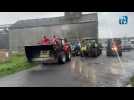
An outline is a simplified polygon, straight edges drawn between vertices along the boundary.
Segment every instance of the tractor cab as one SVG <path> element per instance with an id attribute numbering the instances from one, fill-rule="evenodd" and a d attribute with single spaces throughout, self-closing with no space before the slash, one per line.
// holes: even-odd
<path id="1" fill-rule="evenodd" d="M 92 56 L 96 57 L 100 55 L 101 53 L 101 48 L 100 44 L 99 44 L 97 39 L 91 38 L 83 38 L 81 41 L 81 56 L 89 56 L 94 57 Z"/>
<path id="2" fill-rule="evenodd" d="M 122 56 L 122 51 L 121 40 L 116 38 L 114 39 L 109 39 L 107 43 L 107 51 L 106 49 L 107 56 L 119 56 L 117 55 Z"/>

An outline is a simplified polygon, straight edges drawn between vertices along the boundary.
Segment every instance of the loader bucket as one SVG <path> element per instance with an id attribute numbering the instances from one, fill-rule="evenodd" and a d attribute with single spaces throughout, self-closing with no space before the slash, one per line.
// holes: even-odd
<path id="1" fill-rule="evenodd" d="M 38 45 L 34 46 L 25 46 L 24 45 L 25 49 L 26 56 L 29 62 L 32 62 L 34 60 L 32 59 L 38 58 L 42 58 L 41 54 L 43 51 L 43 53 L 47 51 L 51 51 L 54 50 L 53 45 Z"/>

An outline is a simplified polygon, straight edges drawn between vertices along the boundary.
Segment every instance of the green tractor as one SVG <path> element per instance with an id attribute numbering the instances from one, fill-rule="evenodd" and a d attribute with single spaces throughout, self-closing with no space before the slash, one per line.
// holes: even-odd
<path id="1" fill-rule="evenodd" d="M 80 51 L 81 57 L 87 56 L 88 57 L 96 57 L 100 55 L 101 55 L 102 51 L 102 47 L 100 43 L 98 43 L 97 39 L 89 38 L 83 38 L 81 41 L 81 47 Z"/>

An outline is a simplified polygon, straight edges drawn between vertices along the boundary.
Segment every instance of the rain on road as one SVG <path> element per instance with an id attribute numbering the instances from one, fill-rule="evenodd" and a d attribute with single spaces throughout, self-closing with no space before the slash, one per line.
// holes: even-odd
<path id="1" fill-rule="evenodd" d="M 38 87 L 52 87 L 50 86 L 59 87 L 74 87 L 78 86 L 83 87 L 116 87 L 125 86 L 130 77 L 134 74 L 134 61 L 133 63 L 134 57 L 133 58 L 134 51 L 126 52 L 123 53 L 123 57 L 120 58 L 121 62 L 115 57 L 107 57 L 105 53 L 105 51 L 103 51 L 103 54 L 97 58 L 89 58 L 73 57 L 71 62 L 67 63 L 63 65 L 53 64 L 40 65 L 30 69 L 16 73 L 16 74 L 11 75 L 1 78 L 0 79 L 0 87 L 4 87 L 2 86 L 9 87 L 14 87 L 18 86 L 33 87 L 33 86 Z"/>

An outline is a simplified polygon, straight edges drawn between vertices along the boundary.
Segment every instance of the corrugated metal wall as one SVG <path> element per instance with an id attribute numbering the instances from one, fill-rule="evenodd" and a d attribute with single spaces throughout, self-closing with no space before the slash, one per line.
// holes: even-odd
<path id="1" fill-rule="evenodd" d="M 42 35 L 49 35 L 51 36 L 55 34 L 62 37 L 67 38 L 69 41 L 78 39 L 86 37 L 98 38 L 98 18 L 96 13 L 94 14 L 82 15 L 80 18 L 66 19 L 64 17 L 48 19 L 33 20 L 23 21 L 18 21 L 17 23 L 13 24 L 9 31 L 9 36 L 10 50 L 19 50 L 24 49 L 24 45 L 30 45 L 34 42 L 38 41 L 39 40 L 44 36 Z"/>
<path id="2" fill-rule="evenodd" d="M 18 29 L 10 30 L 10 49 L 13 50 L 19 50 L 23 48 L 25 44 L 26 45 L 32 45 L 30 44 L 39 40 L 44 36 L 42 35 L 50 35 L 50 36 L 54 34 L 61 36 L 68 39 L 69 40 L 73 40 L 78 38 L 89 37 L 97 38 L 98 36 L 98 26 L 97 28 L 98 23 L 95 21 L 93 22 L 84 23 L 78 24 L 73 24 L 57 25 L 51 26 L 30 28 Z"/>
<path id="3" fill-rule="evenodd" d="M 4 32 L 0 33 L 0 49 L 9 49 L 9 37 L 8 33 L 2 33 Z"/>

